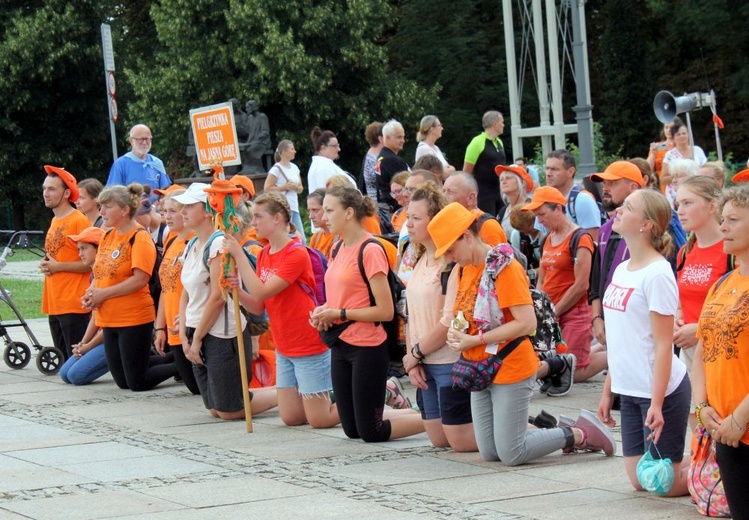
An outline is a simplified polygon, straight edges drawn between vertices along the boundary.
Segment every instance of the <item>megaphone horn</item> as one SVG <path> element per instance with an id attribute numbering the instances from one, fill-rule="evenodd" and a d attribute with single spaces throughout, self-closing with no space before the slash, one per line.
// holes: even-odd
<path id="1" fill-rule="evenodd" d="M 653 103 L 653 108 L 656 118 L 664 124 L 669 123 L 679 114 L 686 112 L 690 112 L 702 106 L 699 93 L 694 93 L 676 97 L 668 91 L 661 91 L 656 94 Z"/>

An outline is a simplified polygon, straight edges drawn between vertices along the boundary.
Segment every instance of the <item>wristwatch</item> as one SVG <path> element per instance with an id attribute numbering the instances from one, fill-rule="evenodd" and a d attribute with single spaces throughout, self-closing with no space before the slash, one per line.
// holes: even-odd
<path id="1" fill-rule="evenodd" d="M 411 352 L 415 359 L 416 358 L 420 363 L 425 357 L 420 350 L 420 348 L 419 343 L 416 343 L 412 348 Z"/>

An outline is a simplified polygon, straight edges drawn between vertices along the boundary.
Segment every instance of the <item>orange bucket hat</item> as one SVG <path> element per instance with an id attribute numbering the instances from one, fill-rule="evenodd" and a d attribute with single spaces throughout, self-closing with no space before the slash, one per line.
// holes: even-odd
<path id="1" fill-rule="evenodd" d="M 245 176 L 240 174 L 234 174 L 230 180 L 234 185 L 246 191 L 250 194 L 250 198 L 253 199 L 256 194 L 255 186 L 252 180 Z"/>
<path id="2" fill-rule="evenodd" d="M 74 235 L 70 235 L 67 237 L 75 243 L 82 242 L 93 244 L 98 246 L 99 243 L 104 234 L 104 232 L 101 228 L 97 227 L 87 227 L 78 234 Z"/>
<path id="3" fill-rule="evenodd" d="M 63 168 L 48 165 L 44 165 L 44 168 L 47 175 L 57 175 L 64 183 L 71 192 L 69 199 L 70 202 L 76 202 L 79 197 L 79 189 L 75 177 L 69 172 Z"/>
<path id="4" fill-rule="evenodd" d="M 447 205 L 435 215 L 429 223 L 427 229 L 436 246 L 435 258 L 439 258 L 460 238 L 476 219 L 476 215 L 471 212 L 459 203 L 454 202 Z"/>
<path id="5" fill-rule="evenodd" d="M 534 191 L 531 202 L 521 208 L 522 211 L 532 211 L 539 208 L 546 203 L 554 203 L 564 205 L 567 203 L 567 199 L 563 196 L 559 190 L 551 186 L 543 186 Z"/>
<path id="6" fill-rule="evenodd" d="M 165 189 L 154 189 L 153 192 L 160 197 L 163 197 L 171 193 L 182 190 L 186 190 L 186 186 L 177 184 L 173 184 Z"/>
<path id="7" fill-rule="evenodd" d="M 507 172 L 515 174 L 519 177 L 525 182 L 528 192 L 532 191 L 534 187 L 534 182 L 532 177 L 528 173 L 525 168 L 518 165 L 497 165 L 495 168 L 495 172 L 497 176 L 501 176 L 502 172 Z"/>

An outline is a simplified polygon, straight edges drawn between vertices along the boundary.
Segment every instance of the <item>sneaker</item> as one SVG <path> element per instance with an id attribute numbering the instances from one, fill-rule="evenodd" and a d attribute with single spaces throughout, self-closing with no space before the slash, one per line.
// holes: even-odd
<path id="1" fill-rule="evenodd" d="M 544 410 L 543 410 L 533 419 L 532 424 L 538 428 L 543 429 L 549 429 L 557 427 L 557 420 L 555 417 Z"/>
<path id="2" fill-rule="evenodd" d="M 560 397 L 568 394 L 573 386 L 573 381 L 576 364 L 576 358 L 574 354 L 561 354 L 560 356 L 565 364 L 563 371 L 556 376 L 551 378 L 554 383 L 552 387 L 547 390 L 547 395 L 554 397 Z"/>
<path id="3" fill-rule="evenodd" d="M 412 405 L 410 401 L 403 392 L 403 387 L 399 379 L 395 377 L 390 377 L 386 383 L 386 399 L 385 404 L 394 409 L 411 409 Z"/>
<path id="4" fill-rule="evenodd" d="M 616 452 L 616 444 L 613 437 L 606 426 L 600 420 L 594 412 L 582 409 L 576 422 L 575 427 L 581 430 L 583 434 L 582 442 L 573 447 L 578 450 L 597 451 L 603 451 L 607 457 L 613 456 Z"/>

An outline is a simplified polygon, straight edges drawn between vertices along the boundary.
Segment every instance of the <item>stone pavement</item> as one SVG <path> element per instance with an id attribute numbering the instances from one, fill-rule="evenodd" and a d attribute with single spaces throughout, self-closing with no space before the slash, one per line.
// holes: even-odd
<path id="1" fill-rule="evenodd" d="M 0 277 L 4 277 L 27 280 L 43 280 L 44 276 L 39 270 L 39 264 L 41 259 L 38 260 L 28 261 L 8 262 L 6 266 L 0 272 Z"/>
<path id="2" fill-rule="evenodd" d="M 701 518 L 687 498 L 667 499 L 631 490 L 620 455 L 609 459 L 599 454 L 551 455 L 516 469 L 482 461 L 477 454 L 459 454 L 431 447 L 425 434 L 405 440 L 373 444 L 347 440 L 339 427 L 328 430 L 284 427 L 275 410 L 254 417 L 254 434 L 245 434 L 244 422 L 224 422 L 211 418 L 203 408 L 201 400 L 173 381 L 151 392 L 135 393 L 118 390 L 109 376 L 85 388 L 66 385 L 56 376 L 43 376 L 32 362 L 21 371 L 0 367 L 0 520 L 21 518 L 50 519 L 136 518 L 185 520 L 211 518 L 272 519 L 458 519 L 593 518 L 622 519 Z M 575 417 L 578 407 L 595 407 L 602 385 L 600 380 L 575 386 L 570 396 L 557 399 L 535 395 L 531 412 L 546 411 Z M 50 344 L 45 320 L 31 320 L 42 344 Z"/>

